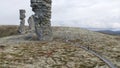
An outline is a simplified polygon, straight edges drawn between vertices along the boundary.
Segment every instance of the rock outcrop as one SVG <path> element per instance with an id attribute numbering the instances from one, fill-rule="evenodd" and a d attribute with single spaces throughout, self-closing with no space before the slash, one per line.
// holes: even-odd
<path id="1" fill-rule="evenodd" d="M 51 5 L 52 1 L 50 0 L 31 0 L 31 4 L 32 10 L 35 14 L 33 15 L 35 24 L 35 31 L 37 35 L 39 40 L 45 41 L 49 41 L 52 40 L 52 34 L 51 23 L 50 18 L 51 20 Z"/>
<path id="2" fill-rule="evenodd" d="M 25 16 L 26 18 L 25 13 L 27 12 L 23 9 L 21 9 L 19 10 L 20 14 L 20 25 L 18 31 L 20 34 L 24 34 L 25 32 Z"/>

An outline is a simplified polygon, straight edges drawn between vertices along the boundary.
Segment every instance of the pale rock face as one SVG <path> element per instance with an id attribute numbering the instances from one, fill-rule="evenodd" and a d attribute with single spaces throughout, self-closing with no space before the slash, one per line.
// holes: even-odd
<path id="1" fill-rule="evenodd" d="M 35 31 L 39 39 L 40 40 L 47 41 L 48 40 L 52 40 L 52 34 L 51 23 L 50 18 L 51 20 L 51 0 L 31 0 L 31 4 L 32 10 L 33 11 L 36 13 L 33 15 L 35 24 Z"/>
<path id="2" fill-rule="evenodd" d="M 20 34 L 24 34 L 25 32 L 25 16 L 26 18 L 25 13 L 27 12 L 23 9 L 21 9 L 19 10 L 20 14 L 20 25 L 18 31 Z"/>
<path id="3" fill-rule="evenodd" d="M 30 32 L 35 32 L 35 24 L 33 15 L 31 15 L 28 20 L 29 28 Z"/>

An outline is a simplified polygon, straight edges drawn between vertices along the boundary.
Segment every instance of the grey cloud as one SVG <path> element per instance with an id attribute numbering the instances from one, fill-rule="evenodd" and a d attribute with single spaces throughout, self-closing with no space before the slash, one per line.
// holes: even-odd
<path id="1" fill-rule="evenodd" d="M 100 27 L 106 28 L 113 27 L 114 24 L 118 23 L 119 26 L 120 24 L 119 25 L 120 21 L 120 12 L 119 14 L 120 10 L 119 6 L 120 1 L 118 0 L 74 0 L 72 1 L 67 1 L 66 4 L 67 7 L 63 9 L 60 10 L 62 11 L 57 11 L 55 16 L 54 14 L 53 17 L 53 22 L 54 20 L 59 21 L 63 20 L 65 24 L 66 25 L 70 25 L 68 24 L 71 23 L 70 24 L 73 23 L 77 25 L 75 26 L 78 26 L 78 24 L 75 23 L 77 22 L 72 22 L 75 21 L 79 22 L 79 25 L 80 26 L 87 27 L 102 28 Z M 57 7 L 53 9 L 56 10 L 56 8 L 58 9 Z M 61 7 L 59 6 L 61 8 L 63 7 L 61 4 Z M 69 22 L 67 21 L 71 21 Z"/>
<path id="2" fill-rule="evenodd" d="M 86 27 L 101 28 L 99 27 L 108 28 L 119 28 L 120 24 L 120 7 L 119 9 L 120 4 L 120 0 L 53 0 L 52 13 L 52 25 L 62 26 L 66 26 L 81 27 Z M 1 7 L 0 12 L 1 10 L 0 17 L 1 22 L 0 24 L 19 24 L 19 9 L 26 9 L 27 13 L 26 14 L 27 18 L 26 19 L 32 14 L 34 13 L 31 10 L 30 4 L 30 0 L 2 0 L 0 3 L 0 9 Z"/>

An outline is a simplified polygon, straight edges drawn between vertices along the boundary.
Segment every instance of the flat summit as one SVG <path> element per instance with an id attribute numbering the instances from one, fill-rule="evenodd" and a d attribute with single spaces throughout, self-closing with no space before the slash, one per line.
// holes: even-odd
<path id="1" fill-rule="evenodd" d="M 109 68 L 106 64 L 97 57 L 91 53 L 88 52 L 78 46 L 75 46 L 76 43 L 80 45 L 80 46 L 84 46 L 89 48 L 95 51 L 111 61 L 113 64 L 119 68 L 120 66 L 120 37 L 118 36 L 114 36 L 100 33 L 91 31 L 84 29 L 80 28 L 68 27 L 52 27 L 53 33 L 53 40 L 51 41 L 45 42 L 47 41 L 37 41 L 37 38 L 35 34 L 30 34 L 28 33 L 24 35 L 19 35 L 17 32 L 18 26 L 0 26 L 0 64 L 0 68 Z M 28 28 L 27 26 L 26 29 Z M 31 36 L 33 37 L 28 37 Z"/>

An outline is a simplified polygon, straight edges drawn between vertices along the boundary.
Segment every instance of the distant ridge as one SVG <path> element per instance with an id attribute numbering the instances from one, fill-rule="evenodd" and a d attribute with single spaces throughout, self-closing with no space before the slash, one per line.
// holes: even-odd
<path id="1" fill-rule="evenodd" d="M 116 35 L 120 35 L 120 29 L 114 28 L 87 28 L 85 29 L 91 30 L 97 32 L 103 33 L 103 34 Z"/>
<path id="2" fill-rule="evenodd" d="M 120 31 L 120 28 L 85 28 L 93 31 L 101 31 L 105 30 L 116 31 Z"/>
<path id="3" fill-rule="evenodd" d="M 96 31 L 98 32 L 106 34 L 115 35 L 120 35 L 120 31 L 116 31 L 108 30 L 100 30 Z"/>

